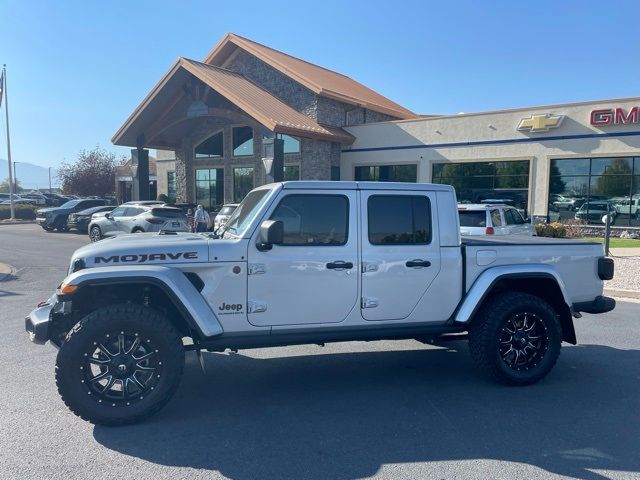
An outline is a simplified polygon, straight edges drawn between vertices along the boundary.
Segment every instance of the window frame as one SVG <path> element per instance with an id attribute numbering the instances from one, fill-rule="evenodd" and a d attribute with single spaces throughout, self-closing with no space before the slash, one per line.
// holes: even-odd
<path id="1" fill-rule="evenodd" d="M 235 171 L 241 169 L 251 169 L 252 171 L 251 178 L 252 176 L 252 185 L 248 192 L 245 195 L 245 196 L 254 189 L 256 188 L 256 176 L 255 178 L 256 172 L 256 167 L 252 165 L 247 165 L 243 166 L 239 165 L 234 165 L 231 167 L 232 191 L 232 197 L 233 201 L 229 203 L 239 203 L 245 198 L 236 199 L 236 176 Z"/>
<path id="2" fill-rule="evenodd" d="M 288 247 L 343 247 L 349 243 L 351 212 L 350 198 L 346 195 L 342 194 L 324 193 L 310 193 L 306 194 L 300 193 L 290 193 L 281 197 L 271 211 L 268 219 L 272 220 L 273 216 L 284 200 L 290 197 L 312 197 L 310 196 L 332 197 L 343 198 L 346 202 L 346 220 L 345 237 L 344 242 L 337 244 L 313 243 L 307 243 L 293 244 L 281 243 L 277 246 Z"/>
<path id="3" fill-rule="evenodd" d="M 220 129 L 209 135 L 193 147 L 193 159 L 197 161 L 198 160 L 216 159 L 220 159 L 224 158 L 224 139 L 225 141 L 224 129 Z M 220 155 L 211 155 L 199 154 L 195 151 L 199 146 L 206 142 L 215 136 L 221 134 L 222 142 L 222 150 Z"/>
<path id="4" fill-rule="evenodd" d="M 433 240 L 433 225 L 431 201 L 430 197 L 427 195 L 415 195 L 411 194 L 407 195 L 389 194 L 370 194 L 367 199 L 367 240 L 370 246 L 379 247 L 412 246 L 427 246 L 432 244 Z M 401 243 L 373 243 L 370 238 L 371 209 L 370 204 L 371 199 L 377 197 L 402 198 L 416 199 L 414 198 L 423 198 L 427 201 L 428 219 L 428 229 L 429 229 L 427 242 L 413 242 L 409 243 L 405 242 Z M 413 230 L 412 235 L 415 235 L 415 214 L 412 206 L 412 226 Z"/>
<path id="5" fill-rule="evenodd" d="M 245 124 L 240 124 L 236 125 L 231 125 L 231 158 L 242 158 L 244 159 L 254 157 L 256 156 L 255 147 L 255 132 L 253 127 Z M 234 147 L 234 131 L 240 128 L 247 128 L 251 129 L 252 133 L 251 141 L 252 149 L 252 153 L 244 155 L 235 155 L 235 149 L 240 147 Z"/>

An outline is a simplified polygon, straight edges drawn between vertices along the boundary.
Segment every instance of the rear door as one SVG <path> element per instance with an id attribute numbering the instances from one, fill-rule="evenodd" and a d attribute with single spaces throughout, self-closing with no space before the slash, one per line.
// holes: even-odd
<path id="1" fill-rule="evenodd" d="M 123 216 L 119 217 L 117 220 L 117 228 L 120 233 L 131 233 L 135 225 L 135 217 L 141 213 L 145 211 L 145 209 L 141 207 L 127 207 Z"/>
<path id="2" fill-rule="evenodd" d="M 355 191 L 309 190 L 294 191 L 284 190 L 264 218 L 284 222 L 284 242 L 261 252 L 256 246 L 259 240 L 259 228 L 249 244 L 248 317 L 250 323 L 257 326 L 336 323 L 343 321 L 358 304 L 358 217 Z"/>
<path id="3" fill-rule="evenodd" d="M 504 212 L 506 223 L 510 234 L 521 235 L 527 235 L 531 234 L 531 227 L 526 223 L 524 219 L 518 211 L 514 208 L 506 208 Z"/>
<path id="4" fill-rule="evenodd" d="M 361 311 L 364 320 L 400 320 L 409 316 L 420 300 L 429 295 L 431 285 L 438 275 L 441 264 L 438 231 L 432 226 L 437 225 L 437 203 L 435 193 L 420 191 L 413 192 L 379 191 L 361 191 L 362 259 L 362 288 Z M 432 302 L 442 302 L 441 298 L 433 298 Z M 423 322 L 435 319 L 424 318 Z"/>

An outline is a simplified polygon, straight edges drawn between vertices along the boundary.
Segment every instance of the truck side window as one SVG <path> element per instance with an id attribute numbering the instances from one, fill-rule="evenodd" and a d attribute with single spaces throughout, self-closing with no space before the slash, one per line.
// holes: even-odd
<path id="1" fill-rule="evenodd" d="M 385 195 L 375 195 L 368 198 L 368 240 L 373 245 L 395 245 L 428 244 L 431 240 L 431 215 L 429 198 L 422 196 Z"/>
<path id="2" fill-rule="evenodd" d="M 491 210 L 490 214 L 491 214 L 492 225 L 495 227 L 499 227 L 502 226 L 502 222 L 500 214 L 500 211 L 496 209 L 497 210 Z M 506 214 L 505 217 L 506 219 Z"/>
<path id="3" fill-rule="evenodd" d="M 328 246 L 337 246 L 346 244 L 348 237 L 349 202 L 347 197 L 340 195 L 329 195 L 317 194 L 303 195 L 291 194 L 282 199 L 272 214 L 271 219 L 282 221 L 284 226 L 284 240 L 282 245 Z"/>

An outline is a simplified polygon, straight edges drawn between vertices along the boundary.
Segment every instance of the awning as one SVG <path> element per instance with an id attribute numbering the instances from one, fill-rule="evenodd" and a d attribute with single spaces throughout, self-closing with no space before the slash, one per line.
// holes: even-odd
<path id="1" fill-rule="evenodd" d="M 162 117 L 168 116 L 182 94 L 186 83 L 196 78 L 243 111 L 247 115 L 273 132 L 303 137 L 322 139 L 348 145 L 353 143 L 354 137 L 343 129 L 319 124 L 309 117 L 295 110 L 240 74 L 192 60 L 180 58 L 137 108 L 113 137 L 112 142 L 117 145 L 136 147 L 139 136 L 145 136 L 146 140 L 145 147 L 158 148 L 167 148 L 171 145 L 155 144 L 149 133 Z"/>

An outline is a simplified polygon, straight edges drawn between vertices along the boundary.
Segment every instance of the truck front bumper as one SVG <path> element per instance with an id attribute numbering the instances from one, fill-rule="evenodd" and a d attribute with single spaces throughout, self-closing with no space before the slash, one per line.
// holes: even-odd
<path id="1" fill-rule="evenodd" d="M 615 308 L 616 304 L 615 299 L 609 297 L 603 296 L 598 296 L 592 301 L 586 302 L 582 302 L 574 303 L 572 307 L 574 312 L 582 312 L 586 313 L 595 314 L 605 313 L 611 311 Z"/>
<path id="2" fill-rule="evenodd" d="M 56 300 L 54 296 L 46 302 L 47 303 L 33 310 L 25 319 L 25 328 L 29 335 L 31 341 L 37 344 L 45 344 L 49 339 L 49 327 L 51 319 L 51 313 L 54 308 Z"/>

